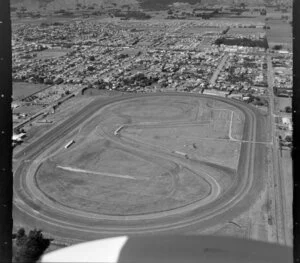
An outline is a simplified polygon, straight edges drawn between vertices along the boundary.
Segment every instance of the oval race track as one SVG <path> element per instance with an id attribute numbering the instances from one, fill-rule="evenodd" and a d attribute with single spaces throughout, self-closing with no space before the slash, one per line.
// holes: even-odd
<path id="1" fill-rule="evenodd" d="M 130 99 L 158 96 L 184 96 L 208 98 L 224 102 L 237 108 L 243 112 L 245 117 L 243 140 L 253 142 L 263 140 L 260 136 L 265 128 L 266 122 L 257 110 L 241 102 L 218 97 L 181 93 L 164 93 L 162 94 L 139 94 L 134 96 L 128 95 L 110 99 L 106 101 L 96 100 L 73 116 L 16 154 L 13 158 L 18 159 L 19 164 L 14 175 L 14 217 L 33 227 L 41 228 L 44 232 L 49 233 L 56 237 L 78 240 L 89 240 L 109 236 L 127 234 L 137 235 L 142 234 L 169 233 L 181 233 L 204 229 L 232 219 L 248 209 L 257 197 L 262 187 L 263 178 L 261 178 L 259 173 L 263 168 L 263 157 L 265 153 L 265 146 L 261 144 L 242 142 L 237 174 L 230 188 L 220 194 L 219 184 L 207 174 L 207 179 L 211 187 L 210 194 L 199 201 L 176 209 L 139 215 L 127 215 L 123 216 L 94 214 L 90 212 L 76 210 L 51 201 L 41 194 L 36 186 L 35 174 L 40 165 L 45 149 L 59 143 L 80 125 L 95 113 L 105 106 Z M 130 148 L 130 142 L 120 139 L 118 143 Z M 177 162 L 180 166 L 180 158 Z M 104 135 L 110 137 L 109 133 Z M 167 159 L 167 155 L 162 158 Z"/>

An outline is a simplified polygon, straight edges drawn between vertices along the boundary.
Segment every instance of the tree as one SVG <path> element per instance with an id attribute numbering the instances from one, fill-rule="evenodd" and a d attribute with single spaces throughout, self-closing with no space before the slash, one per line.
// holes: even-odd
<path id="1" fill-rule="evenodd" d="M 20 10 L 21 10 L 22 14 L 23 13 L 27 11 L 27 7 L 26 9 L 23 5 Z"/>
<path id="2" fill-rule="evenodd" d="M 22 246 L 26 241 L 26 237 L 27 239 L 24 228 L 20 228 L 17 232 L 16 237 L 16 245 L 18 246 Z"/>
<path id="3" fill-rule="evenodd" d="M 28 236 L 26 235 L 25 230 L 22 228 L 17 232 L 16 237 L 16 244 L 15 242 L 16 247 L 15 252 L 13 258 L 13 262 L 32 263 L 37 261 L 44 252 L 49 246 L 51 240 L 49 239 L 44 238 L 42 233 L 41 230 L 37 230 L 35 229 L 29 232 Z"/>
<path id="4" fill-rule="evenodd" d="M 292 137 L 289 135 L 288 134 L 285 138 L 286 141 L 288 142 L 292 142 Z"/>
<path id="5" fill-rule="evenodd" d="M 290 106 L 286 106 L 285 108 L 285 112 L 290 113 L 292 112 L 292 108 Z"/>
<path id="6" fill-rule="evenodd" d="M 21 238 L 25 236 L 25 232 L 24 228 L 20 228 L 17 232 L 16 237 L 17 239 Z"/>
<path id="7" fill-rule="evenodd" d="M 282 49 L 282 45 L 274 45 L 273 50 L 281 50 Z"/>

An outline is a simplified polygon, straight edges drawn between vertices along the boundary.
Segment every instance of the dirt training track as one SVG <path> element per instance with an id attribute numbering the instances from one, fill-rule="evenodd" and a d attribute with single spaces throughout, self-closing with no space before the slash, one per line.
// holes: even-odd
<path id="1" fill-rule="evenodd" d="M 194 229 L 201 230 L 230 220 L 248 209 L 258 196 L 263 184 L 264 159 L 266 146 L 260 143 L 265 140 L 264 135 L 267 121 L 257 110 L 241 102 L 217 97 L 178 93 L 161 93 L 118 97 L 106 100 L 98 99 L 15 155 L 19 165 L 14 175 L 14 217 L 34 227 L 40 228 L 54 236 L 78 240 L 89 240 L 106 236 L 125 234 L 183 233 Z M 187 120 L 185 115 L 179 115 L 189 111 L 183 105 L 181 111 L 160 109 L 157 101 L 178 100 L 186 100 L 213 101 L 242 113 L 244 117 L 243 133 L 239 139 L 232 123 L 234 113 L 228 116 L 228 121 L 224 122 L 229 132 L 223 139 L 219 131 L 225 132 L 212 121 L 220 144 L 227 140 L 239 146 L 239 155 L 236 169 L 224 165 L 201 159 L 191 149 L 186 157 L 176 144 L 170 144 L 169 137 L 185 143 L 193 138 L 199 133 L 207 134 L 199 126 L 197 120 L 199 113 L 196 113 L 196 121 Z M 90 162 L 97 139 L 87 144 L 84 131 L 95 122 L 93 118 L 100 112 L 101 125 L 91 128 L 94 135 L 105 140 L 103 151 L 110 154 L 98 154 L 104 160 L 99 167 L 104 170 L 91 169 L 96 161 Z M 120 126 L 118 117 L 127 118 L 126 112 L 133 104 L 131 113 L 138 119 L 144 117 L 134 107 L 139 100 L 155 112 L 147 118 L 159 118 L 160 122 L 135 122 L 127 121 Z M 78 194 L 90 197 L 94 187 L 102 196 L 81 203 L 76 199 Z M 73 149 L 61 150 L 69 139 L 79 136 Z M 163 133 L 169 135 L 164 141 L 165 145 L 160 146 L 160 137 Z M 66 165 L 67 161 L 77 154 L 81 158 L 71 161 Z M 105 119 L 113 110 L 119 115 Z M 159 144 L 154 144 L 151 136 L 156 137 Z M 122 156 L 115 162 L 111 156 Z M 124 168 L 117 173 L 117 164 Z M 83 187 L 87 179 L 91 181 L 88 186 Z M 79 163 L 83 158 L 80 154 L 86 157 L 83 164 Z M 66 184 L 68 179 L 68 188 L 59 188 Z M 166 114 L 167 121 L 162 121 Z M 153 135 L 153 131 L 158 131 L 158 134 Z M 122 158 L 130 158 L 123 162 Z M 138 195 L 132 194 L 140 190 Z M 185 130 L 188 124 L 190 130 Z M 147 100 L 151 101 L 146 105 Z"/>

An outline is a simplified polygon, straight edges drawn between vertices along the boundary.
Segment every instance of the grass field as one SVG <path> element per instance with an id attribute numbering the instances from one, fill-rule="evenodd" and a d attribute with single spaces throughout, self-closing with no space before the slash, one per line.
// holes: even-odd
<path id="1" fill-rule="evenodd" d="M 265 31 L 265 29 L 261 28 L 230 28 L 230 31 L 229 29 L 228 34 L 238 34 L 247 35 L 251 34 L 264 33 Z"/>
<path id="2" fill-rule="evenodd" d="M 267 30 L 267 37 L 269 44 L 270 45 L 281 44 L 291 46 L 292 44 L 292 26 L 288 23 L 278 20 L 271 20 L 266 24 L 270 26 L 270 28 L 271 29 Z"/>
<path id="3" fill-rule="evenodd" d="M 21 82 L 13 82 L 13 98 L 14 100 L 18 100 L 31 95 L 32 94 L 39 91 L 40 90 L 47 87 L 47 85 L 41 84 L 37 84 Z"/>
<path id="4" fill-rule="evenodd" d="M 202 34 L 208 32 L 213 32 L 217 34 L 218 33 L 223 32 L 221 31 L 225 29 L 225 26 L 224 28 L 216 27 L 215 28 L 211 27 L 191 26 L 193 27 L 189 27 L 184 30 L 185 33 L 198 34 Z"/>
<path id="5" fill-rule="evenodd" d="M 36 52 L 37 56 L 37 58 L 42 59 L 55 58 L 60 57 L 66 55 L 69 50 L 67 49 L 49 49 L 51 50 L 46 50 L 38 52 Z"/>
<path id="6" fill-rule="evenodd" d="M 211 194 L 215 182 L 225 189 L 231 185 L 239 159 L 240 145 L 239 138 L 242 138 L 244 121 L 244 117 L 241 112 L 228 104 L 210 99 L 187 97 L 162 96 L 131 99 L 109 105 L 99 111 L 80 127 L 74 139 L 76 143 L 66 150 L 62 145 L 60 150 L 43 162 L 37 173 L 36 178 L 38 186 L 48 197 L 65 206 L 89 212 L 110 215 L 131 215 L 152 213 L 175 209 L 204 200 Z M 187 158 L 182 154 L 188 154 Z"/>
<path id="7" fill-rule="evenodd" d="M 280 97 L 276 97 L 275 100 L 277 108 L 280 111 L 285 111 L 285 107 L 289 106 L 290 108 L 292 105 L 292 99 L 290 98 Z"/>
<path id="8" fill-rule="evenodd" d="M 290 189 L 293 189 L 293 167 L 291 155 L 291 152 L 286 150 L 282 152 L 282 156 L 281 160 L 282 164 L 282 177 L 284 178 L 284 182 L 286 197 L 286 208 L 289 213 L 292 214 L 293 208 L 293 190 Z M 288 237 L 290 241 L 288 245 L 292 246 L 293 234 L 293 218 L 292 216 L 287 219 L 287 223 L 289 231 L 288 230 L 289 235 Z"/>

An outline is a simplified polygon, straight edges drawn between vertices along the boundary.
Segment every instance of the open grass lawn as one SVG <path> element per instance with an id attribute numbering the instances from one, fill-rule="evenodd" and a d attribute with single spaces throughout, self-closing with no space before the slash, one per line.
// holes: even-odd
<path id="1" fill-rule="evenodd" d="M 286 198 L 286 208 L 288 212 L 291 216 L 293 210 L 293 171 L 292 166 L 293 168 L 291 153 L 292 152 L 288 150 L 284 150 L 282 153 L 282 159 L 281 157 L 282 165 L 282 176 L 284 179 L 285 190 Z M 293 218 L 294 217 L 290 216 L 287 220 L 288 229 L 289 229 L 288 233 L 290 242 L 288 245 L 292 246 L 293 234 Z"/>
<path id="2" fill-rule="evenodd" d="M 277 109 L 280 111 L 285 111 L 285 107 L 289 106 L 290 108 L 292 105 L 292 98 L 278 97 L 276 97 L 276 101 Z"/>
<path id="3" fill-rule="evenodd" d="M 60 57 L 66 55 L 69 50 L 67 49 L 48 49 L 50 50 L 39 51 L 41 52 L 36 52 L 37 56 L 37 58 L 42 59 L 55 58 Z"/>
<path id="4" fill-rule="evenodd" d="M 212 27 L 207 27 L 195 26 L 191 26 L 193 27 L 189 27 L 184 30 L 185 33 L 189 33 L 193 34 L 191 33 L 202 34 L 208 32 L 220 33 L 221 32 L 226 28 L 224 27 L 225 28 L 215 27 L 216 28 Z"/>
<path id="5" fill-rule="evenodd" d="M 230 31 L 229 29 L 228 34 L 240 34 L 244 35 L 255 34 L 262 33 L 266 32 L 266 30 L 262 28 L 230 28 Z"/>
<path id="6" fill-rule="evenodd" d="M 156 212 L 173 209 L 202 199 L 210 193 L 210 186 L 205 179 L 189 170 L 181 169 L 176 165 L 171 163 L 167 163 L 158 165 L 147 161 L 137 156 L 127 155 L 116 149 L 107 149 L 102 152 L 98 165 L 98 169 L 91 171 L 75 170 L 68 170 L 67 166 L 57 165 L 57 162 L 47 161 L 39 170 L 37 176 L 39 187 L 50 198 L 68 207 L 94 213 L 114 215 L 123 215 L 151 213 Z M 91 165 L 87 165 L 86 161 L 84 166 L 92 170 L 95 159 L 89 157 Z M 81 165 L 75 162 L 69 165 L 73 167 L 80 167 Z"/>
<path id="7" fill-rule="evenodd" d="M 47 85 L 41 84 L 37 84 L 21 82 L 13 82 L 13 99 L 15 100 L 19 100 L 41 90 L 42 89 L 47 87 Z"/>
<path id="8" fill-rule="evenodd" d="M 288 23 L 278 20 L 271 20 L 266 24 L 270 26 L 270 28 L 271 29 L 267 30 L 267 38 L 269 43 L 272 44 L 285 44 L 292 45 L 292 26 Z"/>

